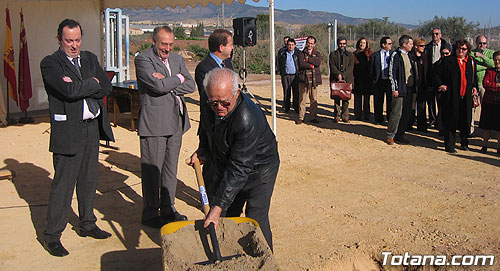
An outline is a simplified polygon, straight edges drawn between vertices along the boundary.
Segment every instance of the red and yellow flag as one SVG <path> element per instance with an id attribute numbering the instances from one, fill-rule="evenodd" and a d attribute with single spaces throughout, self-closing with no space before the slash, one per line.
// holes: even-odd
<path id="1" fill-rule="evenodd" d="M 16 101 L 16 104 L 18 104 L 17 93 L 16 77 L 15 73 L 14 56 L 14 52 L 12 40 L 12 36 L 10 19 L 9 10 L 10 9 L 6 8 L 6 31 L 4 57 L 4 75 L 7 80 L 8 84 L 8 92 L 10 97 Z"/>
<path id="2" fill-rule="evenodd" d="M 22 8 L 20 14 L 21 19 L 20 32 L 20 40 L 19 47 L 20 45 L 19 58 L 19 75 L 18 79 L 19 93 L 19 105 L 21 112 L 25 112 L 29 105 L 29 100 L 32 96 L 32 89 L 29 60 L 28 48 L 24 23 Z"/>

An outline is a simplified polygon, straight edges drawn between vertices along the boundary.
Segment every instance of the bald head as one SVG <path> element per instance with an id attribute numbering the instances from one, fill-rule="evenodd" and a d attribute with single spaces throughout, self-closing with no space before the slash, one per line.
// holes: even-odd
<path id="1" fill-rule="evenodd" d="M 208 103 L 213 111 L 220 117 L 224 117 L 234 109 L 239 94 L 238 87 L 238 75 L 233 71 L 229 69 L 214 69 L 207 73 L 203 82 L 203 85 L 206 91 L 208 98 Z"/>

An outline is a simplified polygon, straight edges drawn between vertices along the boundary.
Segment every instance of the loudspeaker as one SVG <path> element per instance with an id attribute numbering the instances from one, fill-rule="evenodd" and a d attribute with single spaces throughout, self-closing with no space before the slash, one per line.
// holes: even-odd
<path id="1" fill-rule="evenodd" d="M 233 41 L 234 45 L 244 46 L 243 47 L 256 45 L 257 41 L 257 37 L 256 18 L 248 17 L 237 18 L 233 19 L 233 26 L 234 30 Z"/>

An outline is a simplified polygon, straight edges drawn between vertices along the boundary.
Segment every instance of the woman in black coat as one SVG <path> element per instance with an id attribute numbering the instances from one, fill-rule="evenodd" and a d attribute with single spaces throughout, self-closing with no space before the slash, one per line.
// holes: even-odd
<path id="1" fill-rule="evenodd" d="M 354 63 L 354 87 L 353 91 L 354 95 L 354 105 L 355 119 L 360 120 L 364 119 L 364 120 L 368 121 L 370 117 L 370 96 L 373 91 L 372 81 L 370 75 L 370 56 L 373 52 L 370 48 L 370 46 L 366 38 L 363 37 L 358 40 L 356 44 L 356 50 L 354 53 L 355 58 Z"/>
<path id="2" fill-rule="evenodd" d="M 445 151 L 452 153 L 456 153 L 455 146 L 455 133 L 457 129 L 460 131 L 461 147 L 462 150 L 468 150 L 468 136 L 470 132 L 470 125 L 472 118 L 472 110 L 473 102 L 472 95 L 477 95 L 477 80 L 475 64 L 473 58 L 469 56 L 471 50 L 471 46 L 469 42 L 465 40 L 457 40 L 453 46 L 452 55 L 443 58 L 441 63 L 437 66 L 434 79 L 439 91 L 441 92 L 441 109 L 439 113 L 442 117 L 444 137 Z"/>

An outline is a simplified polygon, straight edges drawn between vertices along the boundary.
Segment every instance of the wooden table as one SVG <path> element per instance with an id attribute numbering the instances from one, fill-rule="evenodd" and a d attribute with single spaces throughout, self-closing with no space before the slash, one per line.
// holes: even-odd
<path id="1" fill-rule="evenodd" d="M 139 92 L 137 88 L 137 81 L 128 81 L 126 82 L 112 83 L 113 88 L 109 96 L 108 107 L 108 111 L 113 113 L 113 123 L 115 128 L 117 125 L 117 115 L 128 110 L 126 109 L 121 110 L 119 105 L 117 99 L 124 98 L 130 106 L 131 130 L 135 132 L 135 124 L 134 120 L 138 119 L 139 108 L 140 102 L 140 97 Z"/>

